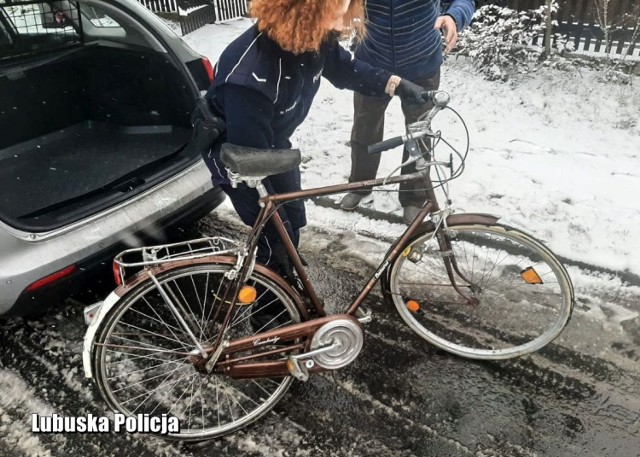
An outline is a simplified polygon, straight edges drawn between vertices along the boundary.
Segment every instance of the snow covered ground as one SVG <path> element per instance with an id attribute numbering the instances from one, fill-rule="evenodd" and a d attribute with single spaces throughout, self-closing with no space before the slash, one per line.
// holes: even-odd
<path id="1" fill-rule="evenodd" d="M 522 81 L 508 83 L 490 82 L 474 72 L 469 62 L 451 56 L 442 67 L 441 89 L 452 94 L 451 106 L 462 115 L 470 131 L 470 150 L 464 174 L 450 184 L 450 195 L 458 212 L 484 212 L 499 215 L 505 223 L 525 230 L 544 242 L 557 254 L 568 259 L 567 268 L 574 284 L 577 298 L 573 323 L 560 338 L 561 343 L 578 350 L 611 360 L 619 366 L 628 366 L 632 361 L 614 347 L 637 348 L 637 329 L 640 321 L 640 202 L 640 79 L 636 78 L 630 86 L 601 82 L 594 71 L 564 71 L 542 68 Z M 350 168 L 349 142 L 352 119 L 352 93 L 334 88 L 325 79 L 308 117 L 291 140 L 303 153 L 303 188 L 346 182 Z M 372 272 L 389 244 L 380 243 L 376 254 L 369 239 L 359 235 L 372 235 L 387 239 L 401 233 L 403 226 L 307 203 L 309 225 L 341 237 L 347 232 L 356 233 L 350 240 L 351 254 L 370 263 Z M 191 46 L 214 62 L 227 44 L 252 23 L 243 19 L 222 24 L 209 25 L 183 37 Z M 434 124 L 455 147 L 464 149 L 464 131 L 451 112 L 442 112 Z M 386 114 L 385 139 L 403 133 L 403 121 L 399 100 L 393 100 Z M 378 193 L 374 197 L 373 210 L 401 215 L 396 193 Z M 379 177 L 400 165 L 400 148 L 383 154 Z M 315 242 L 310 231 L 302 236 L 302 248 Z M 451 151 L 442 148 L 445 160 Z M 234 212 L 227 201 L 229 214 Z"/>
<path id="2" fill-rule="evenodd" d="M 510 224 L 524 228 L 546 242 L 557 254 L 601 267 L 640 274 L 640 159 L 640 80 L 628 86 L 601 83 L 594 72 L 566 72 L 544 69 L 524 81 L 509 84 L 487 81 L 474 73 L 468 63 L 451 57 L 443 66 L 441 89 L 452 94 L 451 106 L 461 114 L 470 129 L 471 147 L 465 172 L 461 178 L 451 183 L 451 197 L 459 211 L 487 212 L 499 215 Z M 303 182 L 305 187 L 342 182 L 347 178 L 350 166 L 348 143 L 351 129 L 352 97 L 350 92 L 337 90 L 324 80 L 308 118 L 295 134 L 293 141 L 305 156 Z M 190 46 L 214 61 L 224 47 L 239 33 L 251 24 L 247 19 L 222 24 L 209 25 L 185 37 Z M 463 147 L 463 129 L 450 112 L 443 112 L 435 123 L 445 138 Z M 403 121 L 398 100 L 393 100 L 387 113 L 385 138 L 401 134 Z M 395 194 L 377 193 L 373 205 L 376 210 L 399 213 L 400 208 Z M 367 228 L 360 215 L 334 213 L 322 221 L 344 227 L 356 224 L 361 228 Z M 399 164 L 401 150 L 384 153 L 380 174 L 390 171 Z M 391 229 L 375 221 L 368 227 L 372 232 Z M 312 223 L 317 212 L 315 208 L 308 211 Z"/>
<path id="3" fill-rule="evenodd" d="M 443 68 L 442 89 L 452 93 L 452 105 L 466 121 L 471 134 L 471 150 L 464 175 L 451 184 L 451 195 L 458 210 L 493 213 L 541 238 L 559 255 L 599 267 L 640 275 L 640 161 L 640 87 L 601 84 L 593 72 L 573 73 L 543 70 L 525 81 L 513 85 L 484 81 L 466 62 L 450 59 Z M 396 430 L 417 430 L 431 440 L 442 439 L 452 443 L 448 413 L 425 430 L 412 406 L 416 401 L 412 388 L 399 388 L 416 373 L 414 368 L 384 387 L 408 403 L 392 403 L 389 397 L 371 392 L 372 380 L 386 375 L 362 370 L 373 363 L 364 358 L 356 371 L 339 371 L 336 389 L 321 376 L 305 390 L 286 397 L 281 412 L 266 417 L 251 428 L 200 448 L 184 449 L 139 435 L 127 436 L 32 435 L 28 426 L 31 412 L 74 415 L 105 410 L 105 405 L 80 375 L 80 348 L 84 325 L 76 305 L 44 322 L 34 321 L 25 323 L 26 330 L 4 327 L 5 346 L 0 373 L 0 414 L 8 425 L 0 427 L 0 448 L 16 451 L 7 455 L 52 455 L 51 448 L 75 455 L 208 455 L 217 451 L 232 455 L 359 455 L 339 446 L 377 446 L 376 439 L 394 444 L 396 439 L 386 439 L 384 425 Z M 572 266 L 569 270 L 580 298 L 574 318 L 557 345 L 613 363 L 603 381 L 603 365 L 587 357 L 583 368 L 590 379 L 583 384 L 574 359 L 557 356 L 555 367 L 563 376 L 541 369 L 555 361 L 534 355 L 535 363 L 514 361 L 497 370 L 493 365 L 473 364 L 425 353 L 406 342 L 409 329 L 389 325 L 382 312 L 367 337 L 375 349 L 383 338 L 402 349 L 390 352 L 381 360 L 402 360 L 407 356 L 425 358 L 420 363 L 431 390 L 442 392 L 442 403 L 425 396 L 419 407 L 434 406 L 436 417 L 452 397 L 470 400 L 450 403 L 457 416 L 451 423 L 462 422 L 463 436 L 483 436 L 485 429 L 479 422 L 464 422 L 478 416 L 477 399 L 497 398 L 484 413 L 509 421 L 500 425 L 518 446 L 523 441 L 522 455 L 538 455 L 528 449 L 543 449 L 547 441 L 538 442 L 539 434 L 556 427 L 567 454 L 602 444 L 593 430 L 605 430 L 614 439 L 637 430 L 636 383 L 640 287 L 626 285 L 617 277 Z M 351 125 L 351 93 L 337 90 L 325 81 L 305 124 L 298 131 L 293 140 L 305 155 L 303 178 L 305 188 L 345 181 L 350 165 L 348 142 Z M 403 226 L 308 204 L 309 223 L 317 229 L 305 232 L 302 243 L 328 246 L 337 235 L 314 240 L 318 232 L 338 233 L 346 229 L 355 233 L 342 235 L 339 242 L 352 248 L 350 255 L 368 260 L 382 244 L 359 235 L 365 233 L 387 238 L 402 231 Z M 226 45 L 251 23 L 245 20 L 203 27 L 184 39 L 213 62 Z M 383 417 L 373 434 L 345 443 L 326 438 L 321 430 L 330 430 L 345 411 Z M 450 113 L 443 113 L 435 124 L 454 145 L 461 145 L 462 130 Z M 386 137 L 398 135 L 403 131 L 399 102 L 394 100 L 387 114 Z M 395 194 L 377 193 L 373 205 L 376 210 L 401 214 Z M 345 405 L 315 408 L 320 397 L 345 397 L 344 391 L 351 395 Z M 385 153 L 380 175 L 398 166 L 400 150 Z M 467 384 L 466 374 L 492 383 L 481 392 Z M 539 373 L 531 388 L 521 382 L 532 365 Z M 230 207 L 216 211 L 216 218 L 228 222 L 232 216 Z M 519 411 L 542 404 L 530 418 Z M 453 363 L 465 367 L 469 372 L 451 371 Z M 540 401 L 532 394 L 544 392 L 550 400 Z M 557 402 L 563 414 L 548 413 Z M 580 393 L 566 396 L 567 384 Z M 497 405 L 512 405 L 514 410 L 493 409 Z M 586 412 L 572 413 L 571 407 L 585 407 Z M 522 426 L 522 440 L 512 432 Z M 367 419 L 353 425 L 369 428 Z M 549 428 L 539 427 L 546 414 Z M 384 364 L 375 370 L 391 371 Z M 602 420 L 614 417 L 613 426 Z M 508 383 L 509 372 L 516 380 Z"/>

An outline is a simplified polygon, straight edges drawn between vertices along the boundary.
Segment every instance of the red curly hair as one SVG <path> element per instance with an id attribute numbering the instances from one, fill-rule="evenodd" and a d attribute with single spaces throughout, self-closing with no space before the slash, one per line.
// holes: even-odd
<path id="1" fill-rule="evenodd" d="M 310 51 L 318 51 L 322 42 L 328 34 L 336 18 L 336 13 L 344 6 L 344 0 L 251 0 L 250 15 L 257 19 L 258 29 L 266 34 L 280 45 L 282 49 L 297 54 Z M 364 37 L 364 11 L 363 0 L 351 0 L 348 10 L 344 18 L 345 26 L 355 28 L 358 32 L 357 36 Z"/>

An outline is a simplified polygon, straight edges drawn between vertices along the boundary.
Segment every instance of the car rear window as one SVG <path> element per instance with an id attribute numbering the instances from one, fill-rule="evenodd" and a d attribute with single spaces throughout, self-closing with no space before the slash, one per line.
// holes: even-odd
<path id="1" fill-rule="evenodd" d="M 30 54 L 82 44 L 82 35 L 78 19 L 79 15 L 78 3 L 66 0 L 47 2 L 0 0 L 0 57 L 10 57 L 23 54 Z"/>
<path id="2" fill-rule="evenodd" d="M 98 8 L 92 6 L 86 5 L 82 5 L 81 8 L 82 12 L 91 22 L 94 27 L 103 28 L 118 28 L 122 27 L 120 24 L 108 15 Z"/>

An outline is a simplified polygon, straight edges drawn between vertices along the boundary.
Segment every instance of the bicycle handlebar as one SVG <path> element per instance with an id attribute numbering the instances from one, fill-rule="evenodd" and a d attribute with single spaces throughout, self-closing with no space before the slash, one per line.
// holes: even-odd
<path id="1" fill-rule="evenodd" d="M 400 136 L 391 138 L 375 144 L 368 146 L 368 153 L 371 154 L 379 153 L 394 148 L 403 144 L 410 140 L 434 135 L 430 128 L 430 124 L 437 114 L 440 111 L 446 107 L 450 101 L 450 97 L 448 93 L 441 91 L 425 91 L 429 99 L 434 105 L 432 109 L 426 115 L 424 119 L 410 125 L 408 130 L 411 130 L 411 126 L 418 124 L 422 129 Z"/>
<path id="2" fill-rule="evenodd" d="M 400 136 L 388 139 L 378 143 L 368 146 L 368 152 L 370 154 L 379 153 L 396 147 L 401 145 L 405 143 L 407 139 L 405 134 L 405 136 Z"/>

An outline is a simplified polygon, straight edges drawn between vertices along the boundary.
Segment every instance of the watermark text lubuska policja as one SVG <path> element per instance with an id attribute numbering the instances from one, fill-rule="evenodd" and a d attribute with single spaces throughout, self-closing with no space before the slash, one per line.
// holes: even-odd
<path id="1" fill-rule="evenodd" d="M 134 416 L 129 416 L 115 412 L 113 420 L 108 417 L 89 414 L 85 416 L 62 416 L 54 413 L 50 416 L 44 416 L 34 413 L 32 417 L 32 432 L 37 433 L 107 433 L 112 432 L 149 433 L 164 434 L 180 432 L 180 423 L 177 417 L 164 415 L 158 416 L 151 416 L 147 414 L 138 414 Z"/>

